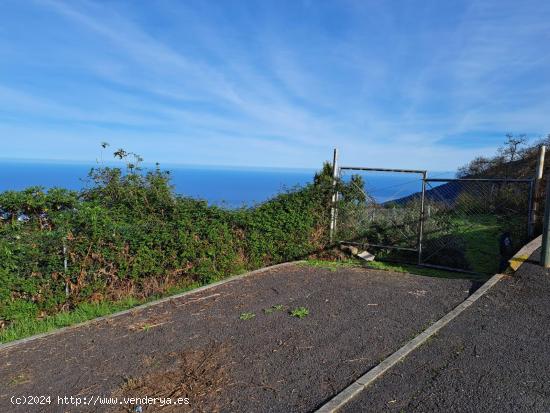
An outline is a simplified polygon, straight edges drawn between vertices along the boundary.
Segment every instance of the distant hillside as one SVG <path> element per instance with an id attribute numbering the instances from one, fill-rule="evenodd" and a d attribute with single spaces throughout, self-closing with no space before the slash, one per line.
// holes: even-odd
<path id="1" fill-rule="evenodd" d="M 497 150 L 497 154 L 492 157 L 477 157 L 464 166 L 458 169 L 456 176 L 464 179 L 487 178 L 530 179 L 535 175 L 540 146 L 547 145 L 547 151 L 543 181 L 550 170 L 550 135 L 529 145 L 523 135 L 516 137 L 508 135 L 504 145 Z M 428 187 L 426 194 L 426 199 L 434 201 L 442 201 L 453 203 L 462 192 L 468 190 L 468 185 L 462 182 L 451 181 L 432 189 Z M 419 192 L 396 200 L 389 201 L 385 204 L 404 204 L 418 198 Z"/>
<path id="2" fill-rule="evenodd" d="M 460 168 L 457 173 L 457 177 L 464 178 L 504 178 L 527 179 L 534 177 L 540 145 L 546 145 L 550 150 L 550 135 L 529 145 L 527 143 L 527 139 L 522 135 L 516 137 L 508 135 L 504 145 L 498 149 L 496 155 L 489 158 L 480 156 L 474 159 L 466 165 Z M 550 170 L 550 153 L 548 153 L 545 165 L 545 176 Z"/>
<path id="3" fill-rule="evenodd" d="M 438 202 L 440 201 L 452 204 L 467 187 L 464 182 L 456 181 L 449 181 L 451 182 L 444 183 L 433 188 L 427 185 L 426 196 L 426 201 Z M 398 205 L 402 206 L 407 204 L 410 202 L 419 200 L 421 192 L 417 192 L 401 198 L 388 201 L 382 204 L 387 206 Z"/>

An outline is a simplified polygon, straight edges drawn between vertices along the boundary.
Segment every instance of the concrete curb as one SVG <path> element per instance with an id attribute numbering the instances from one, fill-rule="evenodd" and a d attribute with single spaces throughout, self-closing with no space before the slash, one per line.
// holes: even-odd
<path id="1" fill-rule="evenodd" d="M 366 373 L 345 389 L 318 409 L 315 413 L 329 413 L 336 412 L 378 378 L 406 357 L 410 353 L 419 347 L 482 296 L 504 276 L 503 274 L 497 274 L 492 277 L 463 302 L 402 347 Z"/>
<path id="2" fill-rule="evenodd" d="M 541 247 L 542 243 L 542 234 L 521 248 L 509 261 L 509 264 L 513 271 L 517 271 L 522 264 L 528 259 L 537 248 Z"/>
<path id="3" fill-rule="evenodd" d="M 167 302 L 188 296 L 232 282 L 251 276 L 263 273 L 271 270 L 278 269 L 304 262 L 303 260 L 288 262 L 262 268 L 242 274 L 229 277 L 220 281 L 181 293 L 153 301 L 125 310 L 89 320 L 76 324 L 32 336 L 0 345 L 0 351 L 26 343 L 65 332 L 69 330 L 76 329 L 81 327 L 121 316 L 130 313 L 138 311 Z"/>

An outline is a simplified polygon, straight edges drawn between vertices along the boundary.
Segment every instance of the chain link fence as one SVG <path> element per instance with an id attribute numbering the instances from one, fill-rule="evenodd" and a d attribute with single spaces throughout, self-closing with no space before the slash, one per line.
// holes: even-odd
<path id="1" fill-rule="evenodd" d="M 423 242 L 420 262 L 424 264 L 487 274 L 494 274 L 504 269 L 507 265 L 507 260 L 528 240 L 530 223 L 532 198 L 532 180 L 476 179 L 468 180 L 426 179 L 427 188 L 425 196 L 425 216 L 423 228 Z"/>
<path id="2" fill-rule="evenodd" d="M 531 223 L 533 196 L 533 182 L 529 180 L 497 179 L 427 179 L 424 171 L 342 167 L 339 171 L 335 207 L 335 241 L 360 246 L 375 254 L 378 259 L 398 260 L 428 266 L 481 274 L 493 274 L 502 270 L 511 256 L 528 240 Z"/>

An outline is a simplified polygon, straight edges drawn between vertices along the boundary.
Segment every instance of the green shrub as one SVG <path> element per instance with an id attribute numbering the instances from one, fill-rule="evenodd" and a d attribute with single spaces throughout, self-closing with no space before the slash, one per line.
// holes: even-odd
<path id="1" fill-rule="evenodd" d="M 256 207 L 228 210 L 209 205 L 205 202 L 176 195 L 170 183 L 170 175 L 158 168 L 149 172 L 141 171 L 139 156 L 119 150 L 116 156 L 127 161 L 126 169 L 106 167 L 93 169 L 89 174 L 86 188 L 80 192 L 35 187 L 20 191 L 7 191 L 0 194 L 0 277 L 0 326 L 16 323 L 21 319 L 48 316 L 80 307 L 84 304 L 124 299 L 130 297 L 142 299 L 185 285 L 206 284 L 229 275 L 251 269 L 304 257 L 326 245 L 332 186 L 330 165 L 314 177 L 314 183 L 287 191 Z"/>

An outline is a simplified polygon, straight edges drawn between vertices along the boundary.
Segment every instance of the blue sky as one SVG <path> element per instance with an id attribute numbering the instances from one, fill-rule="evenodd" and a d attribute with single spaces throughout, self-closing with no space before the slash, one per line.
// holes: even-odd
<path id="1" fill-rule="evenodd" d="M 142 154 L 147 162 L 288 167 L 317 167 L 338 145 L 343 163 L 370 166 L 427 168 L 433 170 L 452 170 L 478 154 L 492 154 L 507 132 L 541 136 L 550 133 L 550 2 L 546 1 L 266 1 L 107 1 L 1 0 L 0 9 L 0 157 L 95 161 L 101 140 Z"/>

